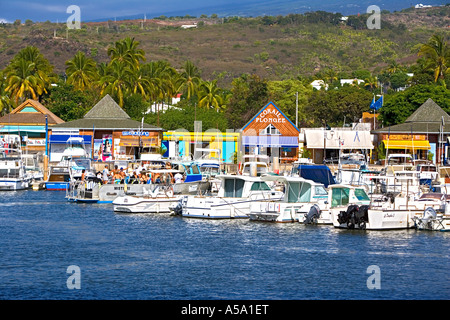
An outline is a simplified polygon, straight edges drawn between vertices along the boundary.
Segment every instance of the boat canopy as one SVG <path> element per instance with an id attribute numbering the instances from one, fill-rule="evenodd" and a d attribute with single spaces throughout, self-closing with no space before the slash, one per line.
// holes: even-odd
<path id="1" fill-rule="evenodd" d="M 330 185 L 336 184 L 335 178 L 332 174 L 330 169 L 325 165 L 299 165 L 292 168 L 292 174 L 298 174 L 299 176 L 309 180 L 312 180 L 316 182 L 321 183 L 327 188 Z"/>

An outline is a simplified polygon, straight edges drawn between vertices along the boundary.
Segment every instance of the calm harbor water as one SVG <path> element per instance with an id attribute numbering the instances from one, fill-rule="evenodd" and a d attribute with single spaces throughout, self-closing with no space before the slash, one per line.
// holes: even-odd
<path id="1" fill-rule="evenodd" d="M 401 231 L 352 231 L 335 229 L 331 226 L 306 226 L 298 224 L 279 224 L 259 223 L 246 220 L 198 220 L 179 217 L 137 214 L 130 215 L 114 214 L 111 204 L 77 204 L 66 201 L 64 192 L 26 190 L 18 192 L 0 192 L 0 300 L 90 299 L 205 300 L 296 300 L 313 299 L 318 300 L 427 299 L 440 300 L 450 298 L 449 254 L 450 250 L 450 233 L 409 230 Z M 66 269 L 74 264 L 80 271 L 80 289 L 68 289 L 67 280 L 71 275 Z M 368 271 L 369 266 L 378 266 L 380 289 L 368 289 L 367 281 L 373 274 Z"/>

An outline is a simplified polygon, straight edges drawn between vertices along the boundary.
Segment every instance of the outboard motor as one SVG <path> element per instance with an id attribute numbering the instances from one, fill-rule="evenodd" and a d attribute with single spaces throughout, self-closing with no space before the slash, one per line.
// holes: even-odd
<path id="1" fill-rule="evenodd" d="M 174 215 L 182 215 L 183 207 L 184 203 L 186 202 L 186 198 L 185 197 L 181 197 L 177 203 L 176 201 L 176 204 L 171 205 L 170 210 Z"/>
<path id="2" fill-rule="evenodd" d="M 363 206 L 360 206 L 358 211 L 354 212 L 354 222 L 355 226 L 357 224 L 359 229 L 365 229 L 366 227 L 366 222 L 368 222 L 368 211 L 370 206 L 366 205 L 361 205 Z"/>
<path id="3" fill-rule="evenodd" d="M 352 224 L 352 218 L 354 214 L 355 211 L 356 213 L 359 209 L 358 205 L 349 205 L 346 211 L 341 211 L 338 215 L 338 222 L 341 224 L 347 224 L 348 227 L 352 229 L 353 227 L 354 229 L 354 224 Z"/>
<path id="4" fill-rule="evenodd" d="M 305 216 L 304 224 L 316 224 L 318 219 L 320 216 L 320 207 L 316 204 L 314 204 L 310 209 L 309 211 Z"/>
<path id="5" fill-rule="evenodd" d="M 431 226 L 432 220 L 435 220 L 437 216 L 437 214 L 434 208 L 430 207 L 429 207 L 425 209 L 422 219 L 420 219 L 420 223 L 423 224 L 424 227 L 427 228 L 431 229 Z"/>

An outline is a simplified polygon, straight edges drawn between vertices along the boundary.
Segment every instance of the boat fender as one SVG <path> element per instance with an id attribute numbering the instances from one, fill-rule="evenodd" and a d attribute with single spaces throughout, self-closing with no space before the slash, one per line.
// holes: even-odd
<path id="1" fill-rule="evenodd" d="M 309 211 L 305 216 L 304 224 L 315 224 L 320 216 L 320 208 L 317 204 L 313 204 L 315 205 L 312 205 Z"/>

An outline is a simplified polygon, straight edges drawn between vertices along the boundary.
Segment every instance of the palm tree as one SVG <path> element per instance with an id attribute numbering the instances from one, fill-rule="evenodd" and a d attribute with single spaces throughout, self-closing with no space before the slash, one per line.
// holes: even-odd
<path id="1" fill-rule="evenodd" d="M 198 103 L 199 107 L 214 107 L 218 111 L 222 104 L 222 99 L 220 93 L 220 88 L 217 87 L 217 79 L 212 81 L 205 81 L 201 83 L 199 88 L 198 97 L 199 102 Z"/>
<path id="2" fill-rule="evenodd" d="M 447 42 L 443 36 L 439 35 L 433 35 L 427 43 L 422 45 L 420 48 L 418 55 L 424 57 L 433 66 L 434 74 L 434 81 L 436 82 L 440 79 L 444 79 L 444 75 L 449 72 L 448 65 L 450 61 L 450 50 Z"/>
<path id="3" fill-rule="evenodd" d="M 148 86 L 147 88 L 148 92 L 147 94 L 148 98 L 152 101 L 156 101 L 160 95 L 161 89 L 160 69 L 158 63 L 156 62 L 152 62 L 142 65 L 140 72 L 144 75 L 148 82 Z"/>
<path id="4" fill-rule="evenodd" d="M 387 72 L 390 74 L 397 73 L 395 72 L 403 71 L 403 70 L 402 66 L 398 64 L 395 60 L 392 60 L 390 64 L 387 69 Z"/>
<path id="5" fill-rule="evenodd" d="M 115 61 L 109 65 L 106 75 L 102 76 L 99 81 L 101 88 L 101 95 L 108 93 L 109 94 L 118 99 L 118 104 L 123 108 L 124 100 L 124 96 L 130 91 L 133 74 L 128 65 L 124 62 Z"/>
<path id="6" fill-rule="evenodd" d="M 145 61 L 145 53 L 142 49 L 138 49 L 139 42 L 134 40 L 134 38 L 128 37 L 124 39 L 116 42 L 114 47 L 108 48 L 107 53 L 110 57 L 112 63 L 113 61 L 126 62 L 133 70 L 139 69 L 140 65 L 140 60 Z"/>
<path id="7" fill-rule="evenodd" d="M 181 74 L 181 76 L 183 80 L 183 87 L 186 91 L 188 101 L 193 95 L 194 95 L 201 81 L 200 77 L 200 73 L 198 69 L 190 60 L 186 61 L 183 68 L 184 70 Z"/>
<path id="8" fill-rule="evenodd" d="M 87 58 L 83 52 L 79 51 L 75 55 L 73 59 L 66 61 L 66 65 L 67 83 L 72 84 L 76 90 L 84 90 L 90 87 L 98 77 L 98 71 L 96 63 L 93 59 Z"/>
<path id="9" fill-rule="evenodd" d="M 5 78 L 2 72 L 0 72 L 0 115 L 2 115 L 7 114 L 10 110 L 11 112 L 11 101 L 8 94 L 5 89 L 6 89 L 6 76 Z"/>
<path id="10" fill-rule="evenodd" d="M 46 91 L 44 82 L 37 76 L 32 72 L 35 68 L 34 63 L 21 59 L 22 60 L 15 61 L 8 67 L 7 80 L 7 86 L 5 89 L 5 91 L 10 93 L 10 96 L 14 98 L 16 105 L 18 104 L 19 100 L 23 101 L 27 98 L 31 98 L 35 100 Z"/>
<path id="11" fill-rule="evenodd" d="M 325 82 L 329 84 L 332 84 L 333 82 L 338 80 L 338 75 L 337 71 L 333 68 L 328 68 L 324 73 Z"/>
<path id="12" fill-rule="evenodd" d="M 34 64 L 34 68 L 33 68 L 32 72 L 36 75 L 43 81 L 48 85 L 56 77 L 52 74 L 53 66 L 49 62 L 40 52 L 37 48 L 32 46 L 28 46 L 18 52 L 14 59 L 17 60 L 25 60 L 30 62 Z"/>
<path id="13" fill-rule="evenodd" d="M 136 71 L 133 73 L 133 77 L 131 85 L 132 86 L 131 91 L 134 93 L 138 93 L 146 100 L 150 98 L 151 94 L 152 87 L 152 83 L 150 79 L 146 76 L 145 72 L 146 71 L 141 68 L 140 69 Z"/>
<path id="14" fill-rule="evenodd" d="M 364 85 L 366 89 L 372 90 L 378 87 L 378 81 L 377 77 L 371 77 L 373 76 L 366 78 L 364 81 Z"/>
<path id="15" fill-rule="evenodd" d="M 222 90 L 220 93 L 220 100 L 221 102 L 220 109 L 224 110 L 225 109 L 226 109 L 230 102 L 233 95 L 232 93 L 228 91 Z"/>
<path id="16" fill-rule="evenodd" d="M 47 89 L 56 76 L 52 72 L 54 67 L 46 60 L 37 48 L 30 46 L 23 49 L 14 57 L 9 65 L 5 69 L 7 86 L 4 90 L 10 94 L 10 98 L 14 100 L 17 105 L 20 99 L 32 98 L 36 100 L 44 93 L 47 93 Z"/>

